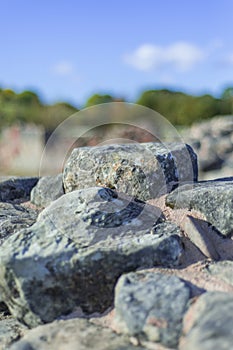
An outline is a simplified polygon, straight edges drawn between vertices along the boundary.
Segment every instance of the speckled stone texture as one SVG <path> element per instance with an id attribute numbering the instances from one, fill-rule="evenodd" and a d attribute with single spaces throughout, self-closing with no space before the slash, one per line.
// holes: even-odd
<path id="1" fill-rule="evenodd" d="M 166 204 L 173 208 L 183 208 L 194 209 L 205 215 L 207 221 L 217 229 L 221 235 L 231 237 L 233 233 L 233 181 L 209 181 L 207 182 L 201 182 L 194 184 L 181 186 L 168 195 L 166 199 Z"/>
<path id="2" fill-rule="evenodd" d="M 9 316 L 8 317 L 0 319 L 0 348 L 1 350 L 5 350 L 9 349 L 10 345 L 15 342 L 16 342 L 26 333 L 27 329 L 23 324 L 19 322 L 15 319 Z"/>
<path id="3" fill-rule="evenodd" d="M 188 286 L 185 282 L 174 276 L 166 276 L 160 273 L 156 273 L 144 271 L 144 272 L 131 273 L 121 276 L 116 286 L 115 293 L 115 306 L 116 310 L 115 325 L 121 332 L 157 343 L 161 343 L 165 346 L 172 347 L 177 347 L 182 328 L 182 319 L 187 309 L 190 296 L 190 290 Z"/>
<path id="4" fill-rule="evenodd" d="M 0 244 L 9 236 L 17 232 L 21 229 L 27 227 L 28 227 L 35 223 L 36 220 L 38 215 L 38 212 L 32 209 L 28 208 L 24 208 L 23 206 L 16 204 L 6 203 L 0 202 Z"/>
<path id="5" fill-rule="evenodd" d="M 39 324 L 53 321 L 57 317 L 70 312 L 76 307 L 81 307 L 84 313 L 102 312 L 112 305 L 114 286 L 118 277 L 123 273 L 140 268 L 152 267 L 156 265 L 165 266 L 174 266 L 178 264 L 183 251 L 179 228 L 174 224 L 162 222 L 163 218 L 159 209 L 124 195 L 121 196 L 109 189 L 96 187 L 72 192 L 63 196 L 55 201 L 40 214 L 36 223 L 28 229 L 22 230 L 5 241 L 0 252 L 1 265 L 0 270 L 0 292 L 4 301 L 13 315 L 30 327 L 34 327 Z"/>
<path id="6" fill-rule="evenodd" d="M 186 325 L 184 333 L 184 338 L 181 343 L 180 350 L 194 350 L 198 349 L 207 350 L 218 349 L 225 350 L 232 349 L 233 339 L 233 295 L 231 294 L 220 292 L 208 292 L 199 297 L 193 308 L 188 311 L 185 321 L 186 321 Z"/>
<path id="7" fill-rule="evenodd" d="M 174 143 L 147 143 L 137 144 L 110 145 L 97 147 L 86 147 L 74 149 L 64 168 L 63 182 L 64 182 L 65 191 L 68 192 L 78 189 L 95 186 L 102 186 L 109 187 L 136 197 L 142 200 L 146 200 L 157 197 L 162 194 L 170 191 L 180 183 L 197 180 L 197 159 L 196 155 L 190 146 L 184 144 Z"/>

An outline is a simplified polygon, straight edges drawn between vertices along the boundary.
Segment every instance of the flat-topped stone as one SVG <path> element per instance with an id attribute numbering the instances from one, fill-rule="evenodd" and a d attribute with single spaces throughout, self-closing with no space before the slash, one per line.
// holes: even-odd
<path id="1" fill-rule="evenodd" d="M 63 177 L 64 186 L 66 192 L 94 186 L 100 186 L 109 187 L 136 197 L 142 200 L 146 200 L 157 197 L 170 191 L 180 183 L 197 180 L 197 159 L 196 155 L 190 146 L 179 143 L 132 143 L 130 144 L 122 144 L 108 145 L 96 147 L 86 147 L 74 149 L 66 163 L 64 168 Z"/>

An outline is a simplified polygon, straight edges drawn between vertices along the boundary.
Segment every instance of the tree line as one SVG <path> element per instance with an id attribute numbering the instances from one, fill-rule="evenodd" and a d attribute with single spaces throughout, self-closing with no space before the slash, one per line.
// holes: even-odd
<path id="1" fill-rule="evenodd" d="M 218 98 L 208 94 L 197 96 L 178 91 L 174 91 L 166 89 L 151 90 L 143 91 L 136 101 L 130 101 L 150 108 L 160 113 L 174 125 L 190 125 L 196 122 L 206 119 L 211 118 L 216 115 L 226 115 L 233 114 L 233 87 L 227 87 Z M 36 92 L 30 91 L 25 91 L 17 93 L 9 89 L 0 89 L 0 128 L 16 123 L 33 123 L 43 125 L 48 131 L 53 129 L 69 116 L 78 111 L 78 109 L 70 104 L 65 102 L 56 103 L 52 105 L 43 104 Z M 125 99 L 116 97 L 108 94 L 94 94 L 88 99 L 83 107 L 88 107 L 103 103 L 120 101 L 127 102 Z"/>

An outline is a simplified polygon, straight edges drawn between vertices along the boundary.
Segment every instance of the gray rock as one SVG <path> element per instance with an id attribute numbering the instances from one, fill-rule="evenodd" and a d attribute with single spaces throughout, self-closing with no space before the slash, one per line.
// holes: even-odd
<path id="1" fill-rule="evenodd" d="M 233 195 L 233 181 L 207 181 L 194 184 L 181 186 L 168 195 L 166 199 L 166 204 L 173 208 L 185 208 L 197 210 L 203 214 L 208 222 L 214 226 L 223 236 L 232 236 L 233 230 L 233 203 L 232 199 Z"/>
<path id="2" fill-rule="evenodd" d="M 233 148 L 233 114 L 228 116 L 218 116 L 210 119 L 210 120 L 194 124 L 191 128 L 182 131 L 183 135 L 186 142 L 191 145 L 198 156 L 199 177 L 202 179 L 207 179 L 224 176 L 232 174 L 233 167 L 231 159 Z M 214 175 L 218 170 L 218 176 Z"/>
<path id="3" fill-rule="evenodd" d="M 215 276 L 229 284 L 233 285 L 233 261 L 229 261 L 225 260 L 227 261 L 221 261 L 209 264 L 206 268 L 207 272 L 214 276 Z"/>
<path id="4" fill-rule="evenodd" d="M 22 339 L 9 348 L 12 350 L 78 350 L 88 350 L 92 349 L 99 350 L 141 350 L 146 349 L 140 346 L 133 346 L 126 337 L 114 334 L 110 329 L 97 326 L 84 319 L 71 319 L 73 320 L 61 321 L 56 321 L 50 324 L 41 326 L 29 331 Z"/>
<path id="5" fill-rule="evenodd" d="M 171 143 L 164 144 L 160 143 L 149 143 L 133 144 L 115 145 L 110 145 L 98 147 L 86 147 L 74 149 L 64 168 L 64 175 L 63 179 L 65 191 L 68 192 L 78 189 L 101 185 L 99 186 L 109 187 L 136 197 L 142 200 L 146 200 L 157 197 L 168 192 L 180 183 L 184 182 L 197 180 L 197 158 L 191 147 L 185 144 Z"/>
<path id="6" fill-rule="evenodd" d="M 115 288 L 115 301 L 116 317 L 115 322 L 118 329 L 127 334 L 154 342 L 158 342 L 164 345 L 172 348 L 177 346 L 182 327 L 182 320 L 188 306 L 187 306 L 190 296 L 190 291 L 188 286 L 178 278 L 174 276 L 167 276 L 160 273 L 156 273 L 144 271 L 144 272 L 131 273 L 121 276 Z"/>
<path id="7" fill-rule="evenodd" d="M 155 207 L 132 199 L 125 195 L 120 195 L 109 189 L 96 187 L 72 192 L 63 196 L 55 201 L 40 214 L 36 223 L 30 228 L 22 231 L 6 240 L 0 251 L 0 292 L 5 302 L 13 315 L 31 327 L 42 323 L 50 322 L 63 314 L 68 314 L 77 306 L 81 307 L 84 313 L 103 312 L 113 303 L 113 291 L 117 279 L 123 272 L 127 272 L 144 267 L 151 267 L 156 265 L 173 266 L 178 264 L 183 250 L 179 234 L 179 228 L 171 224 L 162 223 L 156 230 L 155 223 L 161 221 L 161 212 Z"/>
<path id="8" fill-rule="evenodd" d="M 182 350 L 194 350 L 198 349 L 207 350 L 217 349 L 224 350 L 232 349 L 233 339 L 233 295 L 229 293 L 219 292 L 207 292 L 199 297 L 195 305 L 195 310 L 193 310 L 192 321 L 192 327 L 187 333 L 185 339 L 184 339 L 180 348 Z"/>
<path id="9" fill-rule="evenodd" d="M 38 214 L 38 212 L 32 209 L 23 207 L 22 205 L 8 203 L 0 202 L 0 214 L 1 212 L 0 219 L 0 246 L 4 240 L 9 236 L 23 228 L 25 228 L 30 226 L 34 224 L 37 218 Z"/>
<path id="10" fill-rule="evenodd" d="M 23 336 L 27 328 L 21 324 L 16 320 L 10 317 L 8 317 L 4 319 L 0 318 L 0 349 L 3 350 L 7 350 L 11 344 L 19 340 L 19 338 Z"/>
<path id="11" fill-rule="evenodd" d="M 38 178 L 36 177 L 31 177 L 33 178 L 27 177 L 22 177 L 16 178 L 18 177 L 14 178 L 6 179 L 0 182 L 0 201 L 5 202 L 16 202 L 20 203 L 21 202 L 28 201 L 30 198 L 30 193 L 32 189 L 36 184 L 38 182 Z"/>
<path id="12" fill-rule="evenodd" d="M 40 179 L 37 184 L 33 189 L 31 193 L 31 202 L 36 205 L 40 207 L 44 207 L 48 206 L 51 202 L 57 199 L 64 194 L 64 191 L 62 178 L 63 174 L 57 174 L 59 175 L 51 176 L 45 176 L 41 178 Z"/>

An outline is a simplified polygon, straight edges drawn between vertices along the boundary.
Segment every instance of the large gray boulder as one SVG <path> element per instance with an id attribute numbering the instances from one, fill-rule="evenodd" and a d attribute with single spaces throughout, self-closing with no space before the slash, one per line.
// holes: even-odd
<path id="1" fill-rule="evenodd" d="M 218 349 L 225 350 L 232 349 L 233 339 L 233 295 L 229 293 L 219 292 L 207 292 L 199 297 L 193 308 L 186 318 L 185 337 L 180 346 L 180 350 L 194 350 L 198 349 L 207 350 Z"/>
<path id="2" fill-rule="evenodd" d="M 41 326 L 29 331 L 22 339 L 9 348 L 11 350 L 82 350 L 88 350 L 92 349 L 99 350 L 142 350 L 146 348 L 139 346 L 133 346 L 125 336 L 117 335 L 107 328 L 102 328 L 91 323 L 84 319 L 73 319 L 65 321 L 56 321 L 50 324 Z"/>
<path id="3" fill-rule="evenodd" d="M 133 199 L 125 195 L 120 195 L 109 189 L 96 187 L 72 192 L 63 196 L 55 201 L 40 214 L 36 223 L 28 229 L 22 230 L 5 241 L 0 252 L 0 292 L 4 301 L 13 315 L 30 327 L 43 323 L 50 322 L 59 316 L 70 312 L 77 307 L 81 307 L 84 313 L 102 312 L 112 305 L 114 288 L 117 278 L 124 272 L 132 271 L 138 268 L 152 267 L 156 265 L 167 266 L 174 266 L 178 264 L 183 250 L 179 228 L 173 224 L 161 222 L 162 218 L 161 212 L 155 207 Z"/>
<path id="4" fill-rule="evenodd" d="M 209 181 L 188 185 L 184 185 L 167 195 L 166 202 L 167 205 L 173 208 L 183 208 L 194 209 L 202 213 L 208 222 L 224 236 L 232 237 L 233 231 L 233 181 Z"/>
<path id="5" fill-rule="evenodd" d="M 32 203 L 40 207 L 44 207 L 48 206 L 51 202 L 57 199 L 64 194 L 63 182 L 62 179 L 63 175 L 61 174 L 57 174 L 59 175 L 49 176 L 45 176 L 39 179 L 39 180 L 36 186 L 32 189 L 30 197 Z"/>
<path id="6" fill-rule="evenodd" d="M 132 143 L 130 144 L 120 144 L 95 147 L 86 147 L 74 149 L 64 168 L 64 175 L 63 179 L 65 191 L 68 192 L 78 189 L 96 186 L 100 186 L 109 187 L 136 197 L 142 200 L 146 200 L 157 197 L 168 192 L 180 183 L 197 180 L 197 159 L 196 155 L 190 146 L 178 143 L 144 143 L 140 144 Z"/>
<path id="7" fill-rule="evenodd" d="M 141 340 L 145 340 L 160 343 L 168 347 L 176 348 L 181 334 L 183 316 L 187 310 L 190 297 L 190 290 L 188 286 L 185 282 L 174 276 L 168 276 L 158 273 L 143 271 L 144 272 L 131 273 L 121 276 L 116 286 L 115 293 L 115 307 L 116 311 L 115 324 L 118 330 L 131 336 L 135 336 Z"/>

